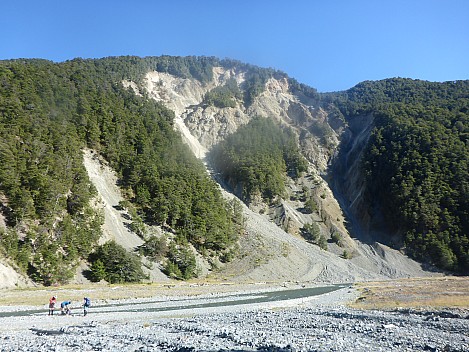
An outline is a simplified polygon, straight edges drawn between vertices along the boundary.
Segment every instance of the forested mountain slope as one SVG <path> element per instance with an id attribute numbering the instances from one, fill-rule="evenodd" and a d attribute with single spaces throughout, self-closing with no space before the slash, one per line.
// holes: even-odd
<path id="1" fill-rule="evenodd" d="M 174 81 L 178 76 L 168 79 L 167 75 L 159 73 L 157 79 L 147 74 L 147 81 L 161 83 L 146 85 L 152 96 L 170 106 L 179 103 L 175 110 L 190 130 L 207 149 L 211 149 L 211 162 L 223 179 L 241 198 L 255 204 L 256 194 L 269 198 L 268 192 L 279 195 L 283 204 L 281 225 L 292 233 L 299 232 L 310 237 L 311 227 L 304 227 L 312 218 L 298 220 L 298 214 L 287 214 L 289 208 L 284 201 L 299 194 L 303 210 L 310 209 L 319 214 L 319 229 L 313 229 L 316 237 L 320 231 L 328 240 L 349 234 L 371 244 L 377 240 L 405 250 L 416 258 L 440 268 L 467 274 L 467 228 L 468 224 L 467 201 L 467 131 L 468 81 L 437 83 L 406 79 L 391 79 L 374 82 L 364 82 L 345 92 L 321 94 L 290 79 L 282 73 L 265 71 L 263 76 L 264 88 L 257 90 L 255 99 L 246 101 L 237 89 L 247 89 L 245 71 L 230 67 L 216 67 L 214 79 L 203 90 L 200 86 L 198 96 L 188 95 L 180 86 L 191 84 L 179 76 L 179 86 Z M 291 128 L 297 137 L 302 155 L 311 163 L 307 173 L 316 178 L 315 185 L 308 184 L 309 192 L 298 192 L 301 181 L 281 195 L 276 186 L 282 183 L 278 170 L 287 163 L 286 159 L 269 164 L 269 159 L 259 156 L 254 165 L 250 160 L 254 150 L 252 142 L 261 140 L 251 123 L 256 116 L 270 117 L 286 129 Z M 326 208 L 335 202 L 325 201 L 328 185 L 323 185 L 317 175 L 322 175 L 328 181 L 347 216 L 347 222 L 343 223 L 336 215 L 338 211 Z M 269 186 L 267 192 L 262 186 L 252 190 L 250 200 L 243 192 L 257 182 Z M 419 176 L 417 183 L 411 180 L 418 172 Z M 403 176 L 403 172 L 410 176 L 410 181 Z M 271 217 L 278 223 L 278 214 Z"/>
<path id="2" fill-rule="evenodd" d="M 350 133 L 344 140 L 343 147 L 333 170 L 343 184 L 336 183 L 336 188 L 342 195 L 347 194 L 348 203 L 356 202 L 357 190 L 362 189 L 360 205 L 353 204 L 352 211 L 371 232 L 378 231 L 388 240 L 405 246 L 409 253 L 420 260 L 433 263 L 440 268 L 468 274 L 469 268 L 469 81 L 437 83 L 405 79 L 390 79 L 376 82 L 364 82 L 345 92 L 324 95 L 324 103 L 330 107 L 330 111 L 343 116 L 351 127 Z M 345 179 L 352 166 L 354 157 L 360 164 L 361 180 Z M 361 134 L 361 150 L 355 146 Z"/>
<path id="3" fill-rule="evenodd" d="M 342 213 L 327 184 L 319 175 L 327 169 L 327 161 L 335 152 L 340 131 L 344 128 L 344 122 L 334 117 L 329 118 L 326 112 L 318 106 L 317 94 L 313 89 L 301 86 L 281 73 L 270 71 L 263 88 L 249 106 L 239 95 L 231 97 L 233 104 L 223 107 L 208 104 L 205 98 L 212 90 L 219 92 L 221 87 L 236 81 L 240 90 L 246 89 L 246 78 L 260 70 L 227 66 L 213 67 L 213 79 L 204 83 L 194 79 L 156 71 L 146 73 L 143 85 L 150 96 L 176 112 L 176 125 L 181 131 L 194 153 L 212 167 L 212 174 L 225 188 L 244 200 L 251 209 L 244 210 L 246 234 L 239 241 L 240 248 L 234 259 L 212 274 L 233 280 L 306 280 L 342 282 L 375 278 L 427 275 L 418 265 L 398 252 L 378 243 L 364 244 L 349 237 Z M 140 90 L 135 82 L 124 82 L 138 93 Z M 228 152 L 215 157 L 220 149 Z"/>
<path id="4" fill-rule="evenodd" d="M 187 279 L 201 274 L 200 263 L 205 263 L 209 272 L 234 266 L 247 256 L 243 242 L 253 243 L 253 233 L 246 226 L 242 208 L 236 200 L 224 198 L 214 178 L 255 210 L 309 247 L 325 249 L 339 261 L 346 260 L 350 276 L 373 277 L 416 274 L 417 270 L 401 267 L 393 273 L 391 262 L 384 267 L 379 255 L 385 247 L 372 244 L 375 227 L 388 237 L 401 238 L 410 254 L 442 268 L 467 273 L 468 239 L 467 184 L 468 82 L 436 83 L 401 80 L 366 82 L 346 92 L 321 94 L 277 71 L 216 58 L 163 56 L 146 58 L 122 57 L 54 63 L 43 60 L 12 60 L 0 62 L 0 219 L 1 252 L 18 271 L 26 273 L 37 282 L 48 284 L 68 282 L 80 262 L 89 264 L 88 279 L 115 282 L 145 280 L 139 257 L 113 242 L 98 246 L 104 219 L 95 190 L 83 164 L 83 149 L 92 150 L 107 161 L 117 174 L 118 183 L 126 200 L 116 206 L 126 213 L 128 228 L 144 242 L 135 250 L 171 277 Z M 352 161 L 350 150 L 365 159 L 355 158 L 353 167 L 362 178 L 362 183 L 347 182 L 347 189 L 336 184 L 350 169 L 343 161 Z M 350 238 L 354 230 L 371 235 L 371 249 Z M 252 270 L 266 267 L 274 251 L 266 250 L 266 258 L 251 260 Z M 293 263 L 295 252 L 280 244 L 275 253 Z M 366 211 L 374 227 L 365 227 L 364 217 L 356 209 Z M 318 280 L 321 271 L 314 270 L 302 276 Z M 350 196 L 359 198 L 360 207 L 351 207 Z M 362 130 L 356 122 L 364 116 L 369 119 Z M 198 160 L 184 142 L 183 138 L 192 142 Z M 358 130 L 363 132 L 359 143 L 354 139 Z M 329 184 L 334 186 L 338 203 L 330 191 Z M 210 167 L 212 177 L 208 174 L 202 160 Z M 271 137 L 262 140 L 263 131 Z"/>
<path id="5" fill-rule="evenodd" d="M 92 148 L 105 157 L 118 174 L 121 186 L 128 195 L 133 231 L 143 236 L 145 228 L 143 223 L 164 225 L 171 230 L 173 240 L 169 241 L 171 258 L 167 261 L 167 274 L 189 277 L 194 275 L 194 266 L 181 273 L 179 255 L 184 255 L 189 263 L 193 255 L 186 245 L 191 242 L 199 251 L 207 251 L 219 255 L 236 241 L 238 231 L 232 209 L 222 198 L 217 186 L 206 173 L 202 163 L 192 155 L 173 128 L 173 113 L 152 100 L 136 95 L 122 86 L 119 64 L 137 69 L 129 59 L 75 60 L 59 64 L 41 60 L 21 60 L 0 62 L 0 131 L 2 138 L 0 152 L 0 190 L 2 213 L 6 226 L 1 230 L 3 252 L 14 261 L 15 265 L 35 280 L 47 284 L 66 281 L 70 279 L 78 262 L 83 259 L 89 260 L 96 280 L 104 278 L 109 281 L 140 280 L 142 276 L 139 270 L 132 270 L 122 277 L 114 277 L 126 265 L 106 268 L 102 265 L 111 262 L 106 255 L 102 258 L 88 257 L 101 235 L 102 214 L 91 201 L 96 194 L 83 165 L 83 147 Z M 137 258 L 123 256 L 124 260 L 134 263 Z M 166 242 L 159 250 L 166 252 Z"/>

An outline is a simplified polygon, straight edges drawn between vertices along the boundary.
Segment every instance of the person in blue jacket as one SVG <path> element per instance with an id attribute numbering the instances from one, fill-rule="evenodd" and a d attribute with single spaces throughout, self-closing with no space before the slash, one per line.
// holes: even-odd
<path id="1" fill-rule="evenodd" d="M 69 305 L 71 304 L 71 301 L 63 301 L 61 304 L 61 314 L 64 315 L 69 315 L 71 312 Z"/>
<path id="2" fill-rule="evenodd" d="M 91 306 L 91 302 L 89 298 L 88 297 L 84 297 L 83 307 L 84 311 L 84 316 L 88 315 L 87 314 L 87 309 Z"/>

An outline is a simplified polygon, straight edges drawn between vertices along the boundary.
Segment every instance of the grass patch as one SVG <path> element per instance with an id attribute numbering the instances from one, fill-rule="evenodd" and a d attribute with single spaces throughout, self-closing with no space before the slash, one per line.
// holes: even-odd
<path id="1" fill-rule="evenodd" d="M 352 308 L 387 310 L 398 308 L 456 308 L 469 309 L 469 277 L 439 277 L 437 278 L 423 278 L 401 279 L 375 282 L 357 283 L 356 286 L 361 293 L 359 298 L 355 302 L 351 304 Z"/>

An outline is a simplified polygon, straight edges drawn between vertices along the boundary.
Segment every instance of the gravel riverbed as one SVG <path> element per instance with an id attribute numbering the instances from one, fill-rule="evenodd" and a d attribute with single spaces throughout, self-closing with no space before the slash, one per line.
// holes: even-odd
<path id="1" fill-rule="evenodd" d="M 151 309 L 156 305 L 160 308 L 168 307 L 176 302 L 162 299 L 158 301 L 141 300 L 124 302 L 124 307 L 109 305 L 91 308 L 89 314 L 84 318 L 77 309 L 72 316 L 47 316 L 45 312 L 26 316 L 7 316 L 0 318 L 0 351 L 469 351 L 469 319 L 467 311 L 418 311 L 410 310 L 382 311 L 368 311 L 349 308 L 345 304 L 358 296 L 354 288 L 343 288 L 336 291 L 317 296 L 282 301 L 210 307 L 203 307 L 204 303 L 211 300 L 231 300 L 228 295 L 189 298 L 192 309 L 158 310 Z M 131 311 L 134 303 L 140 306 L 139 311 Z M 148 311 L 143 308 L 147 305 Z"/>

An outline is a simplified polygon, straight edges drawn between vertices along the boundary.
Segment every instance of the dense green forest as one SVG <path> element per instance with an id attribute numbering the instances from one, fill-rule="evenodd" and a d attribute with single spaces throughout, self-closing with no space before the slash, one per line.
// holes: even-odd
<path id="1" fill-rule="evenodd" d="M 224 181 L 234 189 L 241 188 L 240 195 L 243 200 L 250 201 L 254 195 L 259 195 L 266 200 L 272 200 L 277 196 L 284 196 L 285 190 L 285 179 L 288 174 L 295 178 L 307 170 L 307 162 L 299 152 L 297 138 L 290 129 L 281 127 L 268 118 L 254 118 L 247 125 L 239 127 L 237 131 L 215 146 L 211 152 L 210 157 L 217 172 L 219 172 Z"/>
<path id="2" fill-rule="evenodd" d="M 208 105 L 212 105 L 220 108 L 224 108 L 228 107 L 235 108 L 237 100 L 242 100 L 243 95 L 237 84 L 237 82 L 233 79 L 229 79 L 225 85 L 216 87 L 207 93 L 204 98 L 204 103 Z"/>
<path id="3" fill-rule="evenodd" d="M 122 57 L 97 60 L 78 59 L 61 63 L 54 63 L 43 60 L 13 60 L 0 62 L 0 210 L 8 226 L 0 234 L 2 251 L 35 281 L 49 284 L 66 282 L 72 277 L 79 260 L 88 258 L 101 234 L 102 214 L 90 206 L 91 200 L 96 194 L 84 168 L 82 150 L 87 147 L 95 150 L 105 157 L 118 173 L 121 184 L 126 190 L 139 218 L 149 224 L 164 225 L 176 233 L 176 248 L 179 252 L 191 242 L 199 251 L 222 254 L 237 240 L 239 214 L 235 214 L 233 206 L 224 202 L 216 185 L 206 173 L 203 166 L 189 151 L 173 128 L 173 113 L 155 102 L 123 88 L 122 79 L 140 80 L 148 69 L 159 69 L 204 80 L 210 78 L 213 59 L 199 58 L 148 58 Z M 118 281 L 108 269 L 113 281 Z M 103 256 L 109 252 L 102 250 Z"/>
<path id="4" fill-rule="evenodd" d="M 407 251 L 417 259 L 434 264 L 440 268 L 469 274 L 469 81 L 461 81 L 438 83 L 398 78 L 374 82 L 364 82 L 345 92 L 323 95 L 323 104 L 338 107 L 340 111 L 349 121 L 359 115 L 373 114 L 375 126 L 368 143 L 363 161 L 366 178 L 368 198 L 372 206 L 378 204 L 382 207 L 389 226 L 402 233 Z"/>
<path id="5" fill-rule="evenodd" d="M 358 116 L 373 114 L 374 126 L 362 161 L 370 207 L 380 207 L 391 230 L 401 234 L 407 251 L 418 259 L 448 270 L 469 274 L 469 81 L 437 83 L 398 78 L 362 83 L 344 92 L 322 94 L 276 70 L 261 68 L 232 60 L 209 57 L 140 57 L 129 56 L 89 60 L 79 59 L 58 63 L 42 60 L 0 60 L 0 213 L 7 226 L 0 230 L 0 251 L 35 281 L 46 284 L 65 283 L 72 277 L 80 260 L 87 260 L 91 269 L 90 278 L 96 280 L 105 279 L 111 282 L 138 281 L 144 278 L 139 258 L 113 243 L 97 247 L 104 215 L 92 205 L 96 193 L 83 166 L 83 148 L 90 148 L 103 156 L 117 173 L 134 220 L 131 228 L 146 240 L 139 252 L 155 260 L 164 260 L 164 270 L 171 277 L 187 279 L 198 274 L 190 245 L 203 255 L 216 255 L 223 261 L 232 257 L 232 250 L 242 229 L 242 218 L 239 204 L 226 202 L 200 162 L 190 152 L 173 128 L 173 112 L 147 97 L 143 89 L 140 96 L 122 86 L 123 79 L 141 83 L 148 70 L 166 72 L 182 78 L 195 79 L 204 84 L 213 79 L 213 68 L 217 66 L 244 72 L 244 81 L 239 87 L 234 80 L 207 92 L 203 103 L 223 108 L 243 104 L 246 108 L 262 93 L 269 78 L 287 79 L 292 93 L 309 104 L 323 106 L 337 122 L 350 121 Z M 294 133 L 266 118 L 256 118 L 213 148 L 209 156 L 222 179 L 247 202 L 258 195 L 268 202 L 285 193 L 285 176 L 296 177 L 307 169 L 307 163 L 298 150 L 298 142 Z M 146 237 L 144 224 L 160 225 L 172 234 L 167 238 Z M 129 270 L 121 276 L 123 262 Z"/>

